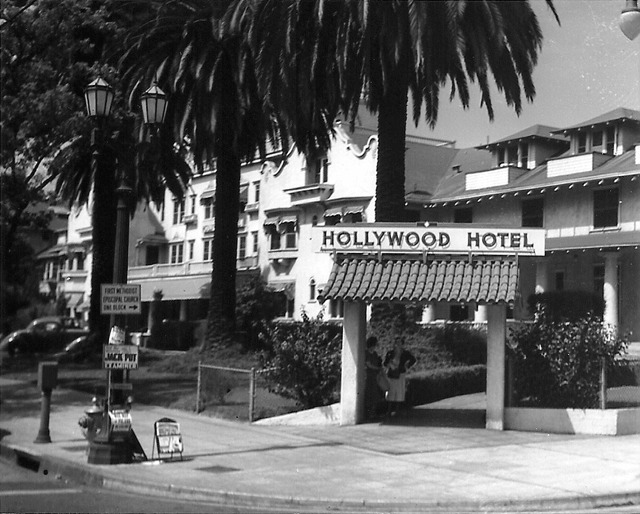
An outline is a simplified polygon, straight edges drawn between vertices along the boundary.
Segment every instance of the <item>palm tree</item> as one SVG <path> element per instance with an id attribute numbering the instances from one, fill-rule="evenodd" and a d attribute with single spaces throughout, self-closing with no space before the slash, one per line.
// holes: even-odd
<path id="1" fill-rule="evenodd" d="M 266 154 L 266 141 L 281 140 L 286 149 L 288 138 L 287 129 L 259 91 L 254 72 L 253 55 L 243 35 L 246 24 L 251 19 L 253 4 L 240 0 L 212 2 L 207 0 L 174 0 L 154 3 L 150 18 L 131 37 L 123 64 L 133 97 L 141 93 L 138 85 L 153 77 L 170 95 L 172 110 L 167 117 L 167 123 L 173 127 L 174 141 L 179 144 L 186 142 L 198 166 L 215 166 L 216 182 L 212 277 L 206 346 L 214 346 L 232 339 L 235 325 L 235 293 L 237 232 L 241 162 Z"/>
<path id="2" fill-rule="evenodd" d="M 469 82 L 477 82 L 490 119 L 494 116 L 490 91 L 491 77 L 509 105 L 519 114 L 522 108 L 522 93 L 531 102 L 535 95 L 532 73 L 543 38 L 536 17 L 527 0 L 506 1 L 494 0 L 475 1 L 465 0 L 346 0 L 339 2 L 328 0 L 258 0 L 250 31 L 258 69 L 259 82 L 279 94 L 271 98 L 273 107 L 285 118 L 302 114 L 309 118 L 308 110 L 317 108 L 331 113 L 337 104 L 353 124 L 362 100 L 370 111 L 378 115 L 378 150 L 376 200 L 376 221 L 404 221 L 404 200 L 405 144 L 408 96 L 411 91 L 413 103 L 413 120 L 417 125 L 424 103 L 426 120 L 433 127 L 437 121 L 440 89 L 451 84 L 450 99 L 457 95 L 465 108 L 469 106 Z M 546 0 L 548 5 L 557 17 L 552 0 Z"/>
<path id="3" fill-rule="evenodd" d="M 147 137 L 146 130 L 140 119 L 120 109 L 105 124 L 100 131 L 104 136 L 102 141 L 95 142 L 90 139 L 88 127 L 56 155 L 49 169 L 51 177 L 56 179 L 56 194 L 73 204 L 80 205 L 91 203 L 92 233 L 92 259 L 89 328 L 96 336 L 96 344 L 103 345 L 109 326 L 109 317 L 100 314 L 100 284 L 113 282 L 115 223 L 117 203 L 116 188 L 122 182 L 133 190 L 130 206 L 132 215 L 138 200 L 161 202 L 164 197 L 165 188 L 169 188 L 175 196 L 182 197 L 191 176 L 191 170 L 181 149 L 163 143 L 171 134 L 161 127 L 158 136 L 160 141 Z M 95 158 L 92 162 L 92 149 L 94 143 L 100 145 Z"/>

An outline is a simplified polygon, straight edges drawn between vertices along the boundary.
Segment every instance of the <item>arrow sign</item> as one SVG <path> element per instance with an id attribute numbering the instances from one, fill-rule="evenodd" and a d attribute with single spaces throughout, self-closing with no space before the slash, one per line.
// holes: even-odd
<path id="1" fill-rule="evenodd" d="M 119 314 L 132 315 L 141 313 L 141 284 L 101 284 L 101 314 Z"/>

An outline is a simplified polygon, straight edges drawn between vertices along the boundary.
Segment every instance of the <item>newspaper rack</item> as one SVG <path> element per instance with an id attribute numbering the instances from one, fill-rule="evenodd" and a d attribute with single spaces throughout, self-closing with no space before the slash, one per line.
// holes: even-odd
<path id="1" fill-rule="evenodd" d="M 182 436 L 180 432 L 180 425 L 174 419 L 168 418 L 161 418 L 154 423 L 154 439 L 152 449 L 152 458 L 154 458 L 154 452 L 157 451 L 159 460 L 164 455 L 168 454 L 172 460 L 174 455 L 178 453 L 183 461 L 183 445 Z"/>

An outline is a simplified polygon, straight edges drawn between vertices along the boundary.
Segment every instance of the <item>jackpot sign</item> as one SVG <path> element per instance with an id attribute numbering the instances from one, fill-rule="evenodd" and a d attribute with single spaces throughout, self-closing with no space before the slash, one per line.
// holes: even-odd
<path id="1" fill-rule="evenodd" d="M 400 252 L 404 253 L 419 252 L 455 254 L 461 253 L 545 256 L 545 229 L 517 228 L 434 226 L 368 224 L 353 224 L 318 227 L 314 228 L 313 241 L 316 251 L 325 252 Z"/>

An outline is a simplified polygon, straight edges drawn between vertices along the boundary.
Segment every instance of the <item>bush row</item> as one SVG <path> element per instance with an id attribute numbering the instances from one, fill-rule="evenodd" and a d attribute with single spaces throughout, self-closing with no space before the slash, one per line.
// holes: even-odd
<path id="1" fill-rule="evenodd" d="M 420 405 L 437 401 L 446 398 L 486 391 L 486 365 L 476 365 L 451 367 L 413 373 L 407 377 L 407 402 L 411 405 Z"/>

